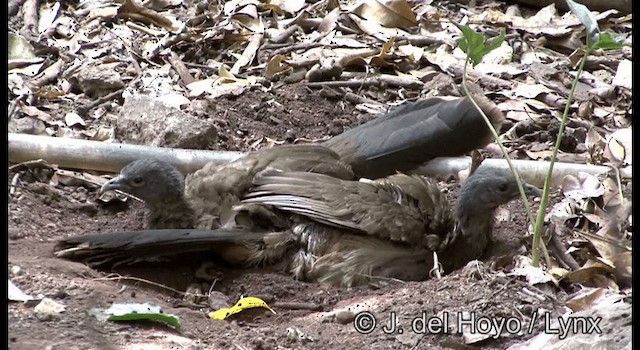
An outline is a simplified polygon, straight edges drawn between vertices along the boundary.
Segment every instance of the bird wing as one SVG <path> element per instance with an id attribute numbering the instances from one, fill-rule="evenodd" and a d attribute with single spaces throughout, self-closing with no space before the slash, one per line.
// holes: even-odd
<path id="1" fill-rule="evenodd" d="M 349 130 L 326 141 L 322 144 L 337 152 L 345 162 L 351 165 L 357 177 L 377 178 L 393 174 L 397 171 L 408 171 L 436 157 L 463 155 L 475 149 L 482 148 L 492 141 L 493 137 L 482 116 L 468 97 L 451 99 L 434 97 L 407 103 L 393 109 L 383 116 Z M 474 98 L 493 126 L 499 129 L 505 117 L 494 103 L 481 94 L 476 94 Z"/>
<path id="2" fill-rule="evenodd" d="M 194 173 L 187 176 L 185 183 L 185 194 L 195 213 L 196 228 L 203 229 L 219 228 L 233 216 L 232 206 L 238 203 L 240 199 L 249 191 L 253 184 L 253 180 L 257 173 L 267 168 L 278 169 L 284 171 L 298 171 L 322 173 L 333 177 L 351 180 L 354 176 L 349 166 L 342 163 L 337 154 L 325 147 L 318 145 L 293 145 L 271 148 L 249 153 L 244 157 L 233 162 L 225 164 L 218 164 L 210 163 Z"/>
<path id="3" fill-rule="evenodd" d="M 439 233 L 438 230 L 449 228 L 450 211 L 446 199 L 436 187 L 430 186 L 431 182 L 407 175 L 397 175 L 404 180 L 396 185 L 393 178 L 389 178 L 384 182 L 369 182 L 340 180 L 325 175 L 299 172 L 284 172 L 270 171 L 262 174 L 254 180 L 255 186 L 249 194 L 244 197 L 242 204 L 261 204 L 270 205 L 282 210 L 304 216 L 321 223 L 393 241 L 424 245 L 426 235 Z M 411 189 L 419 195 L 415 197 L 405 192 L 401 186 L 408 187 L 409 185 L 419 188 L 423 192 L 431 192 L 425 196 L 414 189 Z"/>

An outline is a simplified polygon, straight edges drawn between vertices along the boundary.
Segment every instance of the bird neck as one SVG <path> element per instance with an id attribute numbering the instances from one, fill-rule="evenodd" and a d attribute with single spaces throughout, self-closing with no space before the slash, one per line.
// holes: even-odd
<path id="1" fill-rule="evenodd" d="M 149 204 L 148 202 L 147 225 L 149 229 L 169 229 L 173 228 L 180 229 L 188 229 L 194 227 L 194 211 L 183 196 L 179 196 L 170 200 L 166 200 L 159 203 Z"/>
<path id="2" fill-rule="evenodd" d="M 449 272 L 465 265 L 470 261 L 481 257 L 492 238 L 492 234 L 494 222 L 494 208 L 486 208 L 469 198 L 464 198 L 460 197 L 454 215 L 455 223 L 452 241 L 441 255 L 447 257 L 446 261 L 442 261 L 445 272 Z"/>

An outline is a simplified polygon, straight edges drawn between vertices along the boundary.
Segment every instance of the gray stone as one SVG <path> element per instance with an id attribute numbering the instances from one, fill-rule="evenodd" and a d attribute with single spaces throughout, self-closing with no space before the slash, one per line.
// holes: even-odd
<path id="1" fill-rule="evenodd" d="M 561 328 L 558 320 L 551 322 L 548 329 L 525 342 L 511 346 L 508 350 L 542 349 L 553 350 L 589 350 L 612 349 L 632 349 L 632 307 L 630 303 L 619 302 L 614 304 L 598 305 L 591 309 L 574 313 L 564 319 L 577 325 L 585 323 L 587 327 L 579 327 L 568 332 L 566 337 L 562 337 L 558 334 L 553 334 Z M 599 329 L 591 327 L 596 323 Z"/>
<path id="2" fill-rule="evenodd" d="M 96 64 L 88 64 L 81 67 L 78 71 L 69 81 L 82 91 L 89 97 L 94 98 L 105 96 L 124 87 L 124 84 L 119 73 L 110 68 L 106 68 L 97 62 Z"/>
<path id="3" fill-rule="evenodd" d="M 209 120 L 203 120 L 183 112 L 156 99 L 144 96 L 134 96 L 126 98 L 122 111 L 117 121 L 116 137 L 122 142 L 126 143 L 176 148 L 199 149 L 205 149 L 217 140 L 217 129 Z"/>

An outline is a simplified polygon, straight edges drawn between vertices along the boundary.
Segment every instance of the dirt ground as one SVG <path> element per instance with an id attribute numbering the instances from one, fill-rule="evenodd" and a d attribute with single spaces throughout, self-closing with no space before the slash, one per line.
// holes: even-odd
<path id="1" fill-rule="evenodd" d="M 522 204 L 516 201 L 503 210 L 495 231 L 495 242 L 482 263 L 470 265 L 440 279 L 411 283 L 388 281 L 382 286 L 344 289 L 295 281 L 290 276 L 269 269 L 239 270 L 216 265 L 216 283 L 204 282 L 204 292 L 210 288 L 225 295 L 232 304 L 243 295 L 263 297 L 277 311 L 275 315 L 261 309 L 236 315 L 225 321 L 211 320 L 205 315 L 212 310 L 207 301 L 185 302 L 179 292 L 196 280 L 194 272 L 207 258 L 186 257 L 162 266 L 147 266 L 111 271 L 95 271 L 81 264 L 54 258 L 52 252 L 56 239 L 72 235 L 142 228 L 144 204 L 133 201 L 117 205 L 106 205 L 96 200 L 96 189 L 77 186 L 49 185 L 46 174 L 39 179 L 33 173 L 22 173 L 15 195 L 9 197 L 9 277 L 21 290 L 34 296 L 47 296 L 66 306 L 66 310 L 57 317 L 37 317 L 32 303 L 9 303 L 9 349 L 350 349 L 356 348 L 445 349 L 470 349 L 455 326 L 455 318 L 470 316 L 515 320 L 523 325 L 520 334 L 504 334 L 497 339 L 490 338 L 473 345 L 485 349 L 502 349 L 531 337 L 529 326 L 533 312 L 549 312 L 554 317 L 563 311 L 563 295 L 547 295 L 540 299 L 523 292 L 527 284 L 518 278 L 506 275 L 512 256 L 523 252 L 522 238 L 526 230 Z M 339 133 L 373 117 L 354 110 L 351 104 L 324 98 L 319 92 L 292 85 L 270 93 L 252 91 L 234 99 L 221 99 L 208 116 L 220 128 L 216 149 L 245 150 L 256 140 L 264 136 L 275 140 L 314 139 Z M 99 321 L 88 312 L 95 307 L 107 308 L 114 302 L 147 302 L 161 306 L 165 312 L 177 315 L 182 321 L 181 330 L 174 330 L 160 323 L 120 323 Z M 344 308 L 370 311 L 377 321 L 376 327 L 367 335 L 356 330 L 355 321 L 366 327 L 367 318 L 345 319 L 334 314 Z M 449 314 L 448 332 L 437 334 L 420 332 L 416 318 Z M 286 335 L 289 327 L 296 327 L 314 341 L 300 341 Z M 384 327 L 395 314 L 402 330 L 387 333 Z M 454 181 L 443 185 L 449 188 L 453 200 L 458 187 Z M 533 333 L 539 331 L 542 319 L 532 321 Z M 115 276 L 134 276 L 140 279 L 119 279 Z M 166 287 L 160 287 L 143 281 L 152 281 Z"/>

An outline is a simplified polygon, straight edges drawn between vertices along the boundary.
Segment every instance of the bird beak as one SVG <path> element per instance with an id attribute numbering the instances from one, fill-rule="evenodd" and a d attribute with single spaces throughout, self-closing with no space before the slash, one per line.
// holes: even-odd
<path id="1" fill-rule="evenodd" d="M 525 183 L 524 186 L 524 191 L 527 196 L 530 196 L 539 197 L 542 195 L 542 191 L 538 188 L 537 187 L 527 183 Z"/>
<path id="2" fill-rule="evenodd" d="M 103 184 L 99 191 L 99 195 L 107 191 L 112 190 L 121 189 L 122 185 L 121 180 L 122 182 L 122 176 L 119 175 Z"/>

